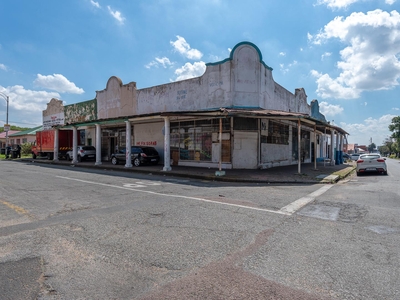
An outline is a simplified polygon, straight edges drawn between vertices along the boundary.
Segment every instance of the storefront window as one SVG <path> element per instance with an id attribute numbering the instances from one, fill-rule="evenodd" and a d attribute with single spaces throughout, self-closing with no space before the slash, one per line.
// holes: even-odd
<path id="1" fill-rule="evenodd" d="M 170 137 L 171 153 L 173 160 L 178 160 L 199 161 L 212 161 L 212 133 L 219 133 L 219 119 L 214 119 L 210 120 L 202 120 L 178 122 L 171 122 L 171 133 Z M 230 131 L 230 119 L 223 119 L 223 131 L 228 132 Z"/>

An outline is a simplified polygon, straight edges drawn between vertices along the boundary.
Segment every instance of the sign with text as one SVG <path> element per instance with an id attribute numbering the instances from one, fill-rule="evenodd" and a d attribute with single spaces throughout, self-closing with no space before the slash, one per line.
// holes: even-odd
<path id="1" fill-rule="evenodd" d="M 52 126 L 63 125 L 64 125 L 64 113 L 62 112 L 63 113 L 59 113 L 48 116 L 43 116 L 43 130 L 48 130 L 52 128 Z"/>
<path id="2" fill-rule="evenodd" d="M 10 125 L 8 124 L 4 124 L 4 132 L 6 132 L 10 131 Z"/>

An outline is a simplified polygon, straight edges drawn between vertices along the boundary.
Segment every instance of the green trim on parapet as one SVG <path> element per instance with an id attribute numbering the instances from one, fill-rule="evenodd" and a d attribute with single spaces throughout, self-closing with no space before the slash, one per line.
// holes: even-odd
<path id="1" fill-rule="evenodd" d="M 211 63 L 207 63 L 206 66 L 210 66 L 222 64 L 229 61 L 233 60 L 233 54 L 234 52 L 239 46 L 244 45 L 249 45 L 253 47 L 258 53 L 259 55 L 260 61 L 264 66 L 265 67 L 271 71 L 274 69 L 270 67 L 262 60 L 262 55 L 260 49 L 254 44 L 250 42 L 244 41 L 245 42 L 241 42 L 236 45 L 235 46 L 230 53 L 230 57 L 218 62 Z"/>

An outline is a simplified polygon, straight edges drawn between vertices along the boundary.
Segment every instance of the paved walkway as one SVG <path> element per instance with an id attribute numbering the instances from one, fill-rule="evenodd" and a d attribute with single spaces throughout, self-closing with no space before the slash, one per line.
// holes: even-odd
<path id="1" fill-rule="evenodd" d="M 266 169 L 234 169 L 236 170 L 225 169 L 225 176 L 216 176 L 217 169 L 197 167 L 173 166 L 171 171 L 163 171 L 163 165 L 151 166 L 143 166 L 127 168 L 123 165 L 112 165 L 111 162 L 104 162 L 100 165 L 95 165 L 95 161 L 85 161 L 74 165 L 75 167 L 92 168 L 102 170 L 106 169 L 130 172 L 139 172 L 144 173 L 159 174 L 167 176 L 175 176 L 211 180 L 219 181 L 242 182 L 267 183 L 295 183 L 299 184 L 330 183 L 335 183 L 349 175 L 355 169 L 355 162 L 349 162 L 339 165 L 329 166 L 322 163 L 317 164 L 316 170 L 313 163 L 303 163 L 301 166 L 301 174 L 298 173 L 298 166 L 296 165 L 277 167 Z M 46 163 L 64 165 L 71 165 L 71 161 L 60 160 L 59 162 L 55 162 L 44 159 L 20 159 L 20 161 L 26 161 L 38 163 Z"/>

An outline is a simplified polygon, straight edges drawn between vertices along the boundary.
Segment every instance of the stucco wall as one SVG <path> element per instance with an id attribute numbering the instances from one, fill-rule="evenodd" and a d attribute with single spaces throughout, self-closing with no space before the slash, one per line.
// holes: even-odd
<path id="1" fill-rule="evenodd" d="M 65 124 L 70 124 L 97 120 L 97 103 L 96 99 L 78 103 L 70 105 L 66 105 L 64 108 Z"/>
<path id="2" fill-rule="evenodd" d="M 135 124 L 133 129 L 134 131 L 134 140 L 132 145 L 151 146 L 155 148 L 159 153 L 162 161 L 164 161 L 164 137 L 163 132 L 164 122 L 159 122 L 157 123 Z"/>
<path id="3" fill-rule="evenodd" d="M 131 82 L 127 84 L 123 85 L 121 79 L 115 76 L 110 77 L 104 90 L 98 91 L 96 92 L 97 106 L 97 114 L 99 119 L 108 119 L 121 117 L 126 116 L 131 116 L 137 114 L 136 82 Z"/>
<path id="4" fill-rule="evenodd" d="M 134 82 L 124 85 L 118 77 L 113 76 L 107 81 L 106 89 L 96 92 L 99 119 L 115 118 L 125 116 L 142 115 L 176 111 L 189 111 L 213 109 L 222 107 L 259 108 L 311 114 L 311 109 L 307 102 L 307 97 L 304 89 L 296 89 L 294 94 L 275 82 L 272 75 L 272 69 L 263 62 L 261 52 L 254 44 L 244 42 L 236 45 L 231 52 L 230 57 L 220 62 L 207 64 L 205 73 L 199 77 L 138 90 Z"/>
<path id="5" fill-rule="evenodd" d="M 46 110 L 43 110 L 42 115 L 42 120 L 43 130 L 47 130 L 51 129 L 52 126 L 63 125 L 65 124 L 65 120 L 64 111 L 63 101 L 58 99 L 52 98 L 48 104 Z"/>

